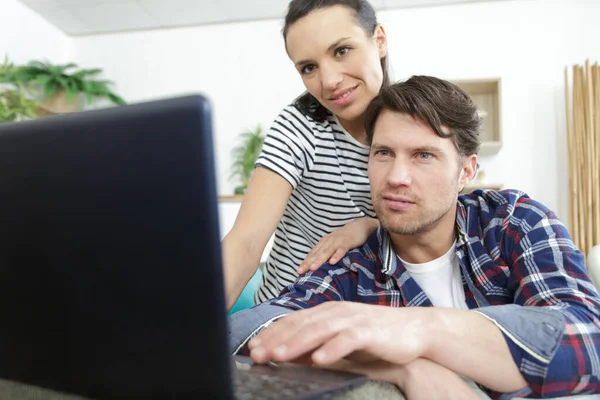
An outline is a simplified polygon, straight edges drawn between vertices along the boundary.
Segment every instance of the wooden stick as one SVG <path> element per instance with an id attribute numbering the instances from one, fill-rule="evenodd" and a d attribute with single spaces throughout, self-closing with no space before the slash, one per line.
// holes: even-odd
<path id="1" fill-rule="evenodd" d="M 570 101 L 569 80 L 569 72 L 567 67 L 565 67 L 564 74 L 565 103 L 566 115 L 567 144 L 568 154 L 568 173 L 569 195 L 569 217 L 570 225 L 569 230 L 572 235 L 574 243 L 578 246 L 580 241 L 579 234 L 577 190 L 577 181 L 575 149 L 572 121 Z"/>
<path id="2" fill-rule="evenodd" d="M 569 88 L 568 69 L 565 70 L 565 103 L 567 115 L 567 140 L 569 155 L 568 161 L 569 169 L 569 192 L 571 228 L 574 241 L 584 254 L 588 253 L 592 246 L 600 244 L 600 68 L 597 63 L 591 65 L 588 58 L 583 66 L 573 65 L 573 74 L 572 97 L 569 96 Z"/>
<path id="3" fill-rule="evenodd" d="M 583 136 L 584 128 L 583 124 L 585 119 L 584 115 L 583 76 L 583 69 L 576 64 L 573 68 L 574 87 L 573 92 L 573 121 L 575 144 L 575 149 L 576 169 L 578 188 L 577 192 L 578 214 L 579 235 L 580 240 L 578 245 L 583 253 L 587 254 L 586 230 L 585 228 L 586 222 L 585 218 L 586 202 L 586 187 L 584 179 L 584 147 Z"/>
<path id="4" fill-rule="evenodd" d="M 585 107 L 586 111 L 585 132 L 585 147 L 586 151 L 585 155 L 586 167 L 587 197 L 587 219 L 586 230 L 587 234 L 586 241 L 587 246 L 586 253 L 593 247 L 594 241 L 594 224 L 592 220 L 595 208 L 594 199 L 594 174 L 593 170 L 594 163 L 595 143 L 593 135 L 594 129 L 593 84 L 591 68 L 589 59 L 587 59 L 585 65 Z"/>
<path id="5" fill-rule="evenodd" d="M 586 117 L 587 155 L 587 176 L 589 192 L 588 193 L 588 207 L 589 211 L 588 218 L 588 239 L 587 237 L 588 252 L 594 245 L 599 234 L 595 232 L 599 222 L 594 217 L 598 200 L 596 197 L 596 190 L 597 186 L 596 177 L 598 173 L 596 166 L 596 152 L 595 123 L 596 115 L 594 82 L 595 80 L 589 58 L 585 63 L 586 77 L 587 113 Z"/>
<path id="6" fill-rule="evenodd" d="M 600 69 L 597 62 L 592 69 L 593 86 L 594 112 L 594 130 L 591 132 L 594 138 L 595 146 L 593 150 L 592 169 L 594 173 L 594 182 L 592 187 L 595 189 L 594 194 L 594 202 L 595 208 L 592 214 L 592 220 L 594 224 L 594 234 L 593 245 L 597 245 L 600 244 Z"/>

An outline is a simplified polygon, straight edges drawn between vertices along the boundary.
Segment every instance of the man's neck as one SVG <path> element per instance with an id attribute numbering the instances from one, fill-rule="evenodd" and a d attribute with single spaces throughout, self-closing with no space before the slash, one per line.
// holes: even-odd
<path id="1" fill-rule="evenodd" d="M 393 248 L 396 254 L 403 260 L 412 264 L 422 264 L 437 259 L 446 253 L 456 240 L 455 214 L 450 218 L 445 218 L 439 222 L 439 224 L 429 231 L 420 234 L 408 235 L 403 235 L 390 233 L 390 237 Z"/>

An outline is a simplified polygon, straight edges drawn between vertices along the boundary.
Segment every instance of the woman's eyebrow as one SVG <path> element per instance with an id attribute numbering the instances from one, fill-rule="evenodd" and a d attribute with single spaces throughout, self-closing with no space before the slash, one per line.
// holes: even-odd
<path id="1" fill-rule="evenodd" d="M 329 52 L 336 47 L 345 40 L 347 40 L 351 38 L 349 37 L 344 37 L 337 40 L 333 43 L 327 48 L 327 52 Z M 306 60 L 301 60 L 295 63 L 295 66 L 297 66 L 310 63 L 313 60 L 309 60 L 305 59 Z"/>

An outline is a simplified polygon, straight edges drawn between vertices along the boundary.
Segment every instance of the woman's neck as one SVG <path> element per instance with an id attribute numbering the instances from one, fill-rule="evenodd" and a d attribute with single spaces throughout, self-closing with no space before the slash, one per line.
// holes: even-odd
<path id="1" fill-rule="evenodd" d="M 338 116 L 337 118 L 341 126 L 355 139 L 360 143 L 367 145 L 367 140 L 366 133 L 364 125 L 364 115 L 355 120 L 347 120 L 343 119 Z"/>

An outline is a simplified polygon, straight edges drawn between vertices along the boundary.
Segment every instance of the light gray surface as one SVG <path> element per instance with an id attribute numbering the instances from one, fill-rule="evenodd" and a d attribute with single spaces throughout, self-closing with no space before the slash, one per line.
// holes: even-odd
<path id="1" fill-rule="evenodd" d="M 405 398 L 396 386 L 387 383 L 372 381 L 370 381 L 365 384 L 352 390 L 343 392 L 338 395 L 331 396 L 331 400 L 405 400 Z"/>
<path id="2" fill-rule="evenodd" d="M 25 385 L 20 383 L 0 379 L 0 399 L 5 400 L 90 400 L 83 397 L 73 395 L 69 395 L 37 387 Z M 330 397 L 330 400 L 404 400 L 406 399 L 397 388 L 391 384 L 373 381 L 369 382 L 355 389 L 336 395 Z M 558 398 L 553 400 L 574 400 L 579 399 L 584 400 L 600 400 L 600 395 L 584 395 L 582 396 L 577 396 Z M 482 400 L 489 400 L 490 398 L 484 393 L 478 389 L 475 389 Z"/>
<path id="3" fill-rule="evenodd" d="M 173 0 L 169 1 L 157 0 L 118 1 L 114 0 L 19 0 L 43 18 L 68 34 L 76 36 L 151 29 L 157 29 L 248 21 L 275 19 L 283 19 L 290 0 Z M 507 0 L 369 0 L 376 10 L 449 5 L 479 2 L 502 1 Z"/>
<path id="4" fill-rule="evenodd" d="M 0 379 L 0 399 L 15 400 L 86 400 L 85 398 L 78 396 L 64 394 L 41 388 L 11 381 Z"/>
<path id="5" fill-rule="evenodd" d="M 21 400 L 89 400 L 83 397 L 64 394 L 53 391 L 26 385 L 19 383 L 0 379 L 0 399 Z M 331 396 L 329 400 L 368 400 L 374 399 L 381 400 L 406 400 L 396 387 L 390 384 L 371 381 L 353 390 L 343 392 L 338 395 Z"/>
<path id="6" fill-rule="evenodd" d="M 0 399 L 21 400 L 89 400 L 83 397 L 64 394 L 53 391 L 26 385 L 19 383 L 0 379 Z M 396 387 L 390 384 L 372 381 L 369 382 L 355 389 L 331 396 L 329 400 L 405 400 L 404 397 Z M 488 399 L 486 395 L 483 399 Z"/>

